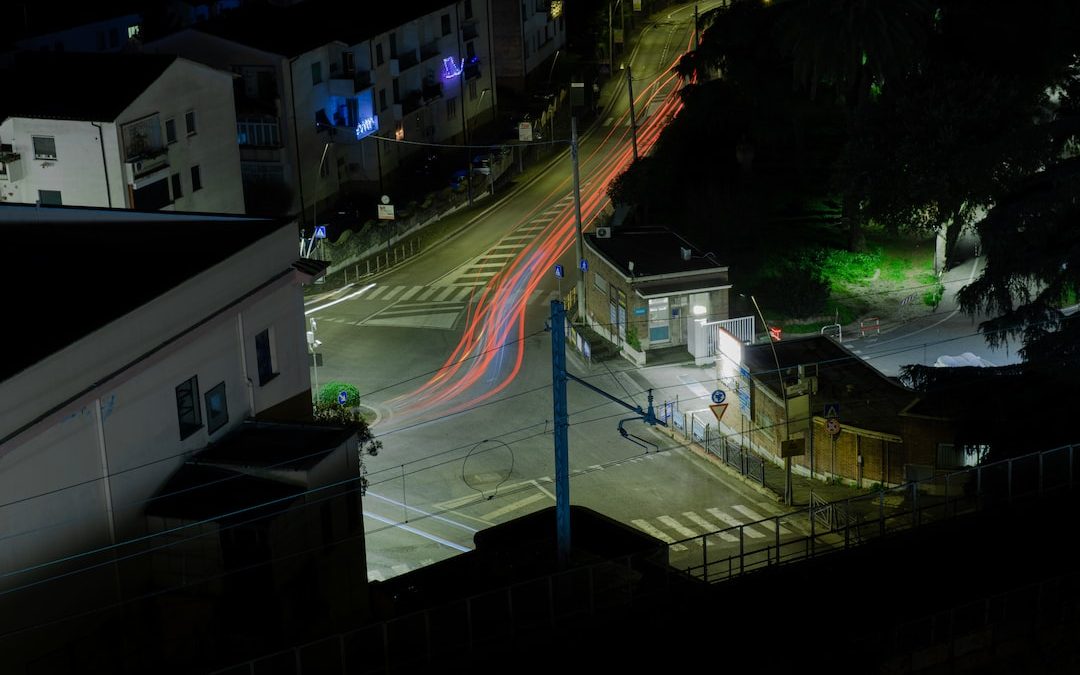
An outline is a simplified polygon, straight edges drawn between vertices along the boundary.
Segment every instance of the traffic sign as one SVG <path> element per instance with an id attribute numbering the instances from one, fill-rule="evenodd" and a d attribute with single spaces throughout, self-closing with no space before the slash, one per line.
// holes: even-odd
<path id="1" fill-rule="evenodd" d="M 780 341 L 782 338 L 782 331 L 781 327 L 769 327 L 768 331 L 772 340 L 775 341 Z"/>
<path id="2" fill-rule="evenodd" d="M 339 404 L 343 405 L 347 402 L 348 398 L 348 392 L 345 390 L 341 390 L 338 395 L 337 399 Z"/>
<path id="3" fill-rule="evenodd" d="M 315 227 L 314 238 L 318 239 L 322 239 L 326 238 L 326 225 L 319 225 Z"/>
<path id="4" fill-rule="evenodd" d="M 722 417 L 728 406 L 728 404 L 722 404 L 712 404 L 709 406 L 718 421 L 722 421 Z"/>
<path id="5" fill-rule="evenodd" d="M 586 259 L 581 259 L 579 265 L 581 271 L 586 272 L 588 271 L 588 263 Z"/>
<path id="6" fill-rule="evenodd" d="M 560 264 L 554 264 L 554 271 L 555 277 L 560 279 L 564 277 L 564 267 Z"/>
<path id="7" fill-rule="evenodd" d="M 840 411 L 840 404 L 837 402 L 832 402 L 824 404 L 824 416 L 827 418 L 838 418 Z"/>
<path id="8" fill-rule="evenodd" d="M 719 389 L 712 391 L 711 398 L 714 404 L 723 404 L 726 398 L 726 393 Z"/>
<path id="9" fill-rule="evenodd" d="M 805 438 L 798 438 L 781 441 L 781 457 L 786 458 L 790 457 L 801 456 L 805 454 Z"/>
<path id="10" fill-rule="evenodd" d="M 834 436 L 840 433 L 841 427 L 838 419 L 834 417 L 831 417 L 826 420 L 825 427 L 826 432 Z"/>
<path id="11" fill-rule="evenodd" d="M 379 220 L 395 220 L 395 212 L 394 205 L 390 204 L 377 204 L 377 215 Z"/>

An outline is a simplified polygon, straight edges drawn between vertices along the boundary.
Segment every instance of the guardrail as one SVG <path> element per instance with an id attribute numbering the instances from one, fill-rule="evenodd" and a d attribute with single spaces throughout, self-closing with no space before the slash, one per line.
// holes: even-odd
<path id="1" fill-rule="evenodd" d="M 837 502 L 827 503 L 812 498 L 810 506 L 798 511 L 708 533 L 669 544 L 671 565 L 686 574 L 710 582 L 723 580 L 760 569 L 847 548 L 888 534 L 977 512 L 992 506 L 1057 490 L 1072 490 L 1077 470 L 1073 446 L 1065 446 L 962 471 L 941 475 Z"/>

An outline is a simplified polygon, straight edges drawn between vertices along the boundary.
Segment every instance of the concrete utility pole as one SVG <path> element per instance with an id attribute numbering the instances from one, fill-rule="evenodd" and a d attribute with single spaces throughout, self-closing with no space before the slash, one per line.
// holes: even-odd
<path id="1" fill-rule="evenodd" d="M 635 417 L 620 420 L 617 429 L 624 438 L 632 436 L 623 427 L 624 423 L 639 419 L 647 424 L 667 426 L 665 422 L 656 418 L 653 403 L 652 389 L 648 393 L 648 406 L 646 410 L 629 404 L 583 380 L 567 372 L 565 352 L 565 309 L 561 301 L 554 299 L 551 303 L 550 327 L 552 343 L 554 434 L 556 503 L 557 553 L 559 566 L 564 568 L 569 560 L 571 541 L 571 532 L 569 504 L 568 423 L 568 411 L 566 387 L 568 380 L 572 380 L 633 412 Z"/>
<path id="2" fill-rule="evenodd" d="M 573 184 L 576 219 L 576 249 L 578 272 L 577 293 L 578 297 L 577 306 L 577 319 L 580 325 L 586 325 L 585 298 L 586 287 L 585 282 L 585 271 L 582 264 L 584 259 L 583 244 L 583 227 L 580 188 L 578 140 L 576 122 L 576 116 L 571 116 L 571 156 L 573 164 Z"/>
<path id="3" fill-rule="evenodd" d="M 634 98 L 632 86 L 632 77 L 631 68 L 628 64 L 626 68 L 629 99 L 629 108 L 631 128 L 633 153 L 634 161 L 638 161 L 638 148 L 636 134 L 636 121 L 634 105 Z"/>

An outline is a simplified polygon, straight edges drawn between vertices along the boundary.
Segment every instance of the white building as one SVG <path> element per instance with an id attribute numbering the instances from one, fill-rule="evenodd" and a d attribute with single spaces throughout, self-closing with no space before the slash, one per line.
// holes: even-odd
<path id="1" fill-rule="evenodd" d="M 169 595 L 153 594 L 162 589 L 182 594 L 184 615 L 202 618 L 229 587 L 228 567 L 253 547 L 238 548 L 237 532 L 265 538 L 265 573 L 237 577 L 244 587 L 275 599 L 299 558 L 282 552 L 345 537 L 350 568 L 340 573 L 351 581 L 329 584 L 321 590 L 351 596 L 366 583 L 357 490 L 351 490 L 347 519 L 343 500 L 327 501 L 325 489 L 313 497 L 306 492 L 357 475 L 356 434 L 285 423 L 311 421 L 311 394 L 301 286 L 323 272 L 323 263 L 297 259 L 295 222 L 237 217 L 1 204 L 0 231 L 7 242 L 29 241 L 3 270 L 9 287 L 38 278 L 34 293 L 14 293 L 8 307 L 18 347 L 0 362 L 0 649 L 11 672 L 23 672 L 9 658 L 18 648 L 28 660 L 58 651 L 56 640 L 84 640 L 77 653 L 110 648 L 109 620 L 141 621 L 143 606 L 127 600 L 146 596 L 158 603 L 148 616 L 167 621 Z M 305 526 L 284 526 L 279 515 L 252 530 L 251 519 L 234 516 L 265 494 L 276 498 L 276 509 L 303 519 Z M 87 610 L 85 622 L 51 621 Z M 117 613 L 99 613 L 101 607 L 119 602 Z M 194 585 L 200 570 L 214 583 Z M 230 482 L 200 478 L 212 474 Z M 301 508 L 310 498 L 317 508 Z"/>
<path id="2" fill-rule="evenodd" d="M 310 220 L 346 185 L 381 191 L 385 179 L 421 148 L 410 143 L 458 143 L 479 123 L 493 121 L 497 105 L 487 0 L 425 0 L 421 2 L 370 4 L 310 0 L 286 7 L 245 8 L 195 28 L 182 31 L 143 46 L 146 51 L 176 54 L 240 75 L 237 81 L 237 132 L 249 212 L 289 213 Z M 276 202 L 284 194 L 288 204 Z"/>
<path id="3" fill-rule="evenodd" d="M 244 212 L 231 76 L 195 62 L 173 56 L 130 54 L 20 54 L 13 68 L 3 74 L 3 85 L 9 94 L 0 101 L 0 202 L 225 213 Z"/>

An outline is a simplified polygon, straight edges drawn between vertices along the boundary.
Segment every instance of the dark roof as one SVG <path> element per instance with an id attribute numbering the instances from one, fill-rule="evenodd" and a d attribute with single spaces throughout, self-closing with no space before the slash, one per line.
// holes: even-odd
<path id="1" fill-rule="evenodd" d="M 270 468 L 283 471 L 305 471 L 319 464 L 330 453 L 356 434 L 355 430 L 338 427 L 329 427 L 309 425 L 290 425 L 249 421 L 220 441 L 209 446 L 197 455 L 198 462 L 224 464 L 247 468 Z"/>
<path id="2" fill-rule="evenodd" d="M 265 219 L 247 219 L 224 215 L 184 214 L 192 219 L 165 217 L 173 214 L 67 207 L 34 207 L 20 204 L 0 203 L 0 238 L 9 243 L 4 268 L 9 297 L 6 309 L 13 325 L 20 327 L 19 348 L 10 351 L 0 362 L 0 382 L 147 303 L 282 227 L 285 221 Z M 85 214 L 92 221 L 64 222 L 63 217 Z"/>
<path id="3" fill-rule="evenodd" d="M 145 507 L 146 515 L 180 519 L 189 521 L 226 520 L 233 518 L 244 521 L 258 519 L 282 510 L 303 493 L 303 488 L 220 468 L 189 462 L 181 466 L 158 491 Z"/>
<path id="4" fill-rule="evenodd" d="M 19 7 L 9 7 L 9 18 L 0 27 L 0 41 L 15 41 L 47 35 L 82 26 L 140 13 L 142 6 L 146 4 L 144 0 L 111 0 L 107 3 L 65 3 L 61 5 L 47 2 L 21 2 Z"/>
<path id="5" fill-rule="evenodd" d="M 444 7 L 453 8 L 453 0 L 412 0 L 405 2 L 371 3 L 365 2 L 340 2 L 336 0 L 306 0 L 289 6 L 255 5 L 244 7 L 197 26 L 199 30 L 268 52 L 293 57 L 336 40 L 350 45 L 358 43 Z"/>
<path id="6" fill-rule="evenodd" d="M 23 117 L 112 122 L 176 60 L 176 55 L 124 53 L 79 53 L 25 52 L 17 55 L 13 67 L 0 73 L 6 92 L 16 95 L 0 97 L 0 120 L 14 116 Z"/>
<path id="7" fill-rule="evenodd" d="M 775 354 L 768 343 L 745 347 L 743 353 L 744 364 L 758 381 L 780 396 L 776 372 L 778 360 L 786 382 L 789 386 L 797 382 L 797 367 L 803 365 L 808 376 L 817 374 L 818 382 L 817 393 L 812 399 L 816 408 L 810 410 L 811 416 L 824 416 L 823 404 L 830 402 L 840 403 L 840 423 L 864 429 L 896 434 L 900 432 L 899 414 L 920 397 L 918 393 L 904 387 L 894 380 L 886 377 L 861 358 L 829 338 L 822 336 L 784 338 L 774 344 Z"/>
<path id="8" fill-rule="evenodd" d="M 611 264 L 626 276 L 644 277 L 683 272 L 714 270 L 718 272 L 725 270 L 725 266 L 715 261 L 715 256 L 708 255 L 676 233 L 665 227 L 650 226 L 646 227 L 623 227 L 611 228 L 612 237 L 608 238 L 597 238 L 593 232 L 585 235 L 591 248 L 598 252 Z M 692 257 L 688 260 L 683 260 L 681 251 L 684 247 L 690 249 Z M 634 262 L 633 274 L 629 268 L 629 262 Z"/>

